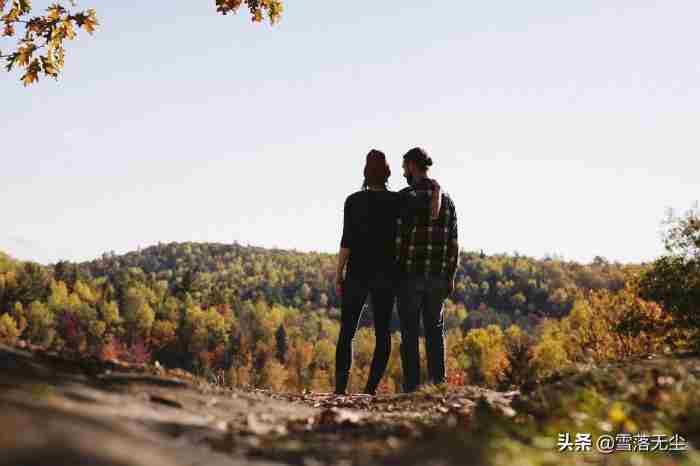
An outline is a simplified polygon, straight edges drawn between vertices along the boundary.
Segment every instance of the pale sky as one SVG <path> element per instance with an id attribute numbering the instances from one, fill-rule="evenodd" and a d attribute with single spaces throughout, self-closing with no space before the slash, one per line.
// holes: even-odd
<path id="1" fill-rule="evenodd" d="M 402 189 L 401 156 L 414 145 L 424 146 L 435 162 L 432 172 L 457 204 L 461 248 L 492 253 L 517 252 L 537 258 L 556 253 L 569 260 L 590 261 L 596 255 L 623 262 L 649 261 L 663 252 L 659 232 L 666 206 L 684 210 L 700 197 L 700 62 L 698 58 L 700 3 L 694 0 L 579 1 L 544 0 L 475 2 L 375 1 L 332 2 L 289 0 L 280 25 L 253 25 L 246 14 L 224 17 L 215 14 L 213 0 L 162 2 L 82 0 L 80 6 L 97 8 L 102 26 L 93 37 L 83 34 L 69 46 L 65 72 L 59 82 L 47 79 L 25 90 L 17 73 L 0 73 L 0 248 L 17 258 L 48 263 L 62 259 L 87 260 L 111 250 L 122 253 L 164 241 L 205 241 L 335 252 L 339 244 L 344 198 L 360 187 L 365 154 L 373 147 L 387 152 L 392 168 L 391 189 Z"/>

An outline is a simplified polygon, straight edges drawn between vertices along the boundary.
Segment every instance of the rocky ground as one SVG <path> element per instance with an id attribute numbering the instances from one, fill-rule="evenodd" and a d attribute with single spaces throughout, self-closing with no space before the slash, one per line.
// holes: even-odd
<path id="1" fill-rule="evenodd" d="M 0 346 L 0 465 L 176 465 L 293 464 L 304 465 L 327 464 L 365 464 L 398 460 L 404 446 L 416 442 L 425 427 L 466 421 L 476 402 L 482 398 L 506 414 L 511 415 L 510 401 L 518 392 L 501 393 L 475 387 L 449 392 L 424 392 L 419 396 L 337 396 L 330 394 L 274 394 L 259 390 L 247 391 L 226 389 L 201 382 L 180 371 L 153 371 L 91 361 L 71 361 L 46 354 Z"/>
<path id="2" fill-rule="evenodd" d="M 340 396 L 329 394 L 279 394 L 258 390 L 231 390 L 205 383 L 182 371 L 106 364 L 88 360 L 72 361 L 43 353 L 0 346 L 0 465 L 149 465 L 268 465 L 476 464 L 569 465 L 590 464 L 671 465 L 700 464 L 696 451 L 691 448 L 690 453 L 605 457 L 594 454 L 569 455 L 556 451 L 557 432 L 575 425 L 584 430 L 587 424 L 577 423 L 594 412 L 608 413 L 606 404 L 593 404 L 584 394 L 604 386 L 627 383 L 613 371 L 605 375 L 570 377 L 565 383 L 553 381 L 549 392 L 540 390 L 525 398 L 516 391 L 498 392 L 478 387 L 428 388 L 416 394 L 369 397 L 364 395 Z M 685 397 L 685 409 L 695 405 Z M 679 377 L 675 372 L 658 377 Z M 552 393 L 565 393 L 559 401 Z M 685 376 L 694 377 L 687 369 Z"/>

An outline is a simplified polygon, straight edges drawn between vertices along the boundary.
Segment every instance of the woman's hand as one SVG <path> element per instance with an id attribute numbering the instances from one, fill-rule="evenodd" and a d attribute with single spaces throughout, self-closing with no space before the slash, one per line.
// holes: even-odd
<path id="1" fill-rule="evenodd" d="M 344 271 L 350 255 L 350 249 L 346 247 L 341 247 L 338 256 L 338 263 L 336 273 L 336 292 L 338 296 L 341 296 L 343 291 Z"/>
<path id="2" fill-rule="evenodd" d="M 447 295 L 448 297 L 451 296 L 455 289 L 455 277 L 450 278 L 452 279 L 448 279 L 447 288 Z"/>
<path id="3" fill-rule="evenodd" d="M 336 274 L 336 292 L 338 296 L 342 296 L 343 288 L 343 281 L 342 272 L 340 272 Z"/>

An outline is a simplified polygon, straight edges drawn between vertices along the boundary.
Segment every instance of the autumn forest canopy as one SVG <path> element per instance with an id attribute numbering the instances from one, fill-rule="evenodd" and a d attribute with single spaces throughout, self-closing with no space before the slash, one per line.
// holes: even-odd
<path id="1" fill-rule="evenodd" d="M 85 263 L 61 262 L 48 266 L 16 260 L 0 253 L 0 340 L 11 343 L 20 340 L 63 355 L 166 365 L 181 368 L 234 385 L 297 391 L 308 389 L 328 391 L 334 382 L 335 344 L 338 338 L 340 301 L 334 286 L 336 256 L 230 244 L 198 243 L 159 244 L 122 255 L 111 253 Z M 464 251 L 460 253 L 456 288 L 446 305 L 448 379 L 453 384 L 475 383 L 498 387 L 530 383 L 551 376 L 571 364 L 586 361 L 604 361 L 677 348 L 694 348 L 700 326 L 696 312 L 700 286 L 698 247 L 700 225 L 696 209 L 669 221 L 666 237 L 668 254 L 652 264 L 617 264 L 598 257 L 588 265 L 553 258 L 537 259 L 515 255 L 492 255 Z M 356 362 L 351 380 L 356 384 L 366 379 L 374 345 L 370 304 L 355 342 Z M 398 323 L 394 317 L 393 347 L 389 368 L 379 391 L 399 392 L 401 381 Z"/>

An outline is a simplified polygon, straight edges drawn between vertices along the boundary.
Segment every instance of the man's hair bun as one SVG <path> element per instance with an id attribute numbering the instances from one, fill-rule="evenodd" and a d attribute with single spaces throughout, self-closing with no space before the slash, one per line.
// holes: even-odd
<path id="1" fill-rule="evenodd" d="M 433 165 L 433 161 L 427 154 L 425 150 L 419 147 L 415 147 L 407 152 L 404 156 L 404 160 L 408 161 L 412 161 L 416 163 L 420 168 L 424 170 Z"/>

